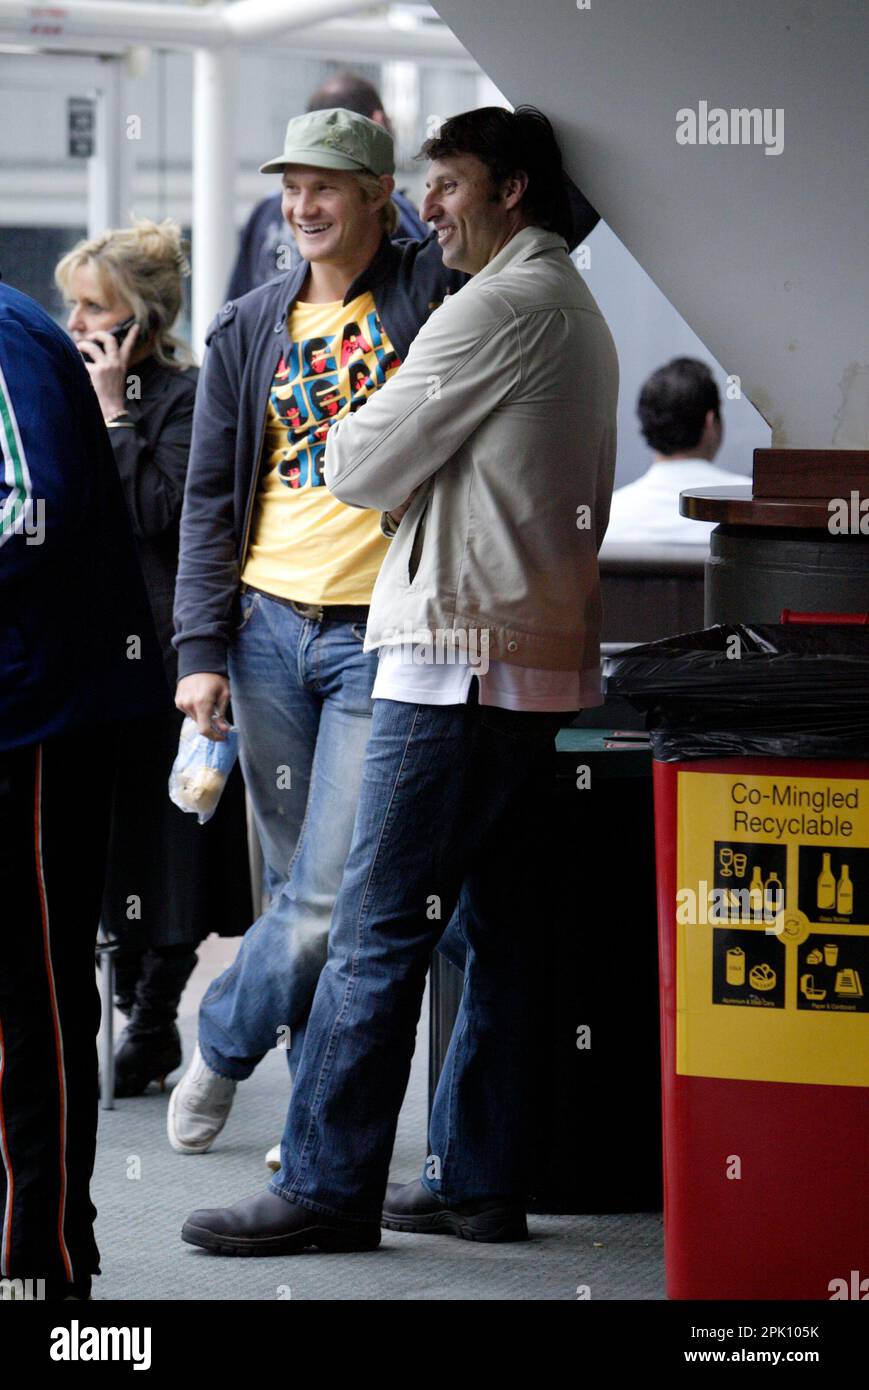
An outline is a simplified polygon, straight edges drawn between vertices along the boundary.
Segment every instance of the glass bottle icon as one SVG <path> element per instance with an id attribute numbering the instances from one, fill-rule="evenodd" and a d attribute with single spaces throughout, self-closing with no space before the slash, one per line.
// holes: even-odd
<path id="1" fill-rule="evenodd" d="M 767 913 L 778 914 L 784 906 L 784 893 L 783 886 L 776 872 L 772 870 L 766 880 L 764 891 L 764 902 Z"/>
<path id="2" fill-rule="evenodd" d="M 853 912 L 853 885 L 850 879 L 848 864 L 843 863 L 841 867 L 841 875 L 837 885 L 836 894 L 836 910 L 838 914 L 847 915 Z"/>
<path id="3" fill-rule="evenodd" d="M 754 866 L 748 892 L 749 894 L 749 908 L 752 913 L 760 913 L 763 911 L 764 899 L 764 888 L 762 879 L 760 866 Z"/>
<path id="4" fill-rule="evenodd" d="M 829 852 L 824 852 L 822 858 L 822 869 L 817 881 L 817 906 L 819 910 L 835 910 L 837 896 L 836 881 L 831 869 L 831 856 Z"/>

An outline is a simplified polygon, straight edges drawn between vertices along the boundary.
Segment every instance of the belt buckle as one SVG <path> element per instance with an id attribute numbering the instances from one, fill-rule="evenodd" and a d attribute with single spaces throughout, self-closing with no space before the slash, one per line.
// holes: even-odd
<path id="1" fill-rule="evenodd" d="M 293 601 L 292 605 L 297 614 L 305 619 L 316 621 L 319 623 L 323 622 L 324 611 L 323 607 L 310 604 L 304 604 Z"/>

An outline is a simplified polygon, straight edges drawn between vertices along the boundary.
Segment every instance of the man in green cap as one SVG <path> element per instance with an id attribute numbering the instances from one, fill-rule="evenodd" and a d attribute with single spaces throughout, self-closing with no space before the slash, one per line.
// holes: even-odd
<path id="1" fill-rule="evenodd" d="M 200 1009 L 199 1046 L 190 1067 L 172 1094 L 168 1122 L 170 1143 L 180 1153 L 205 1153 L 227 1120 L 237 1082 L 247 1077 L 270 1048 L 284 1045 L 292 1072 L 301 1050 L 305 1022 L 326 952 L 332 908 L 348 852 L 371 713 L 376 654 L 363 652 L 370 593 L 388 546 L 378 513 L 338 503 L 323 483 L 326 436 L 331 425 L 354 411 L 394 373 L 430 312 L 468 277 L 445 269 L 436 238 L 394 244 L 393 139 L 382 125 L 347 109 L 308 112 L 288 122 L 283 152 L 262 166 L 262 173 L 281 173 L 283 213 L 304 260 L 287 274 L 226 304 L 210 327 L 197 397 L 183 518 L 175 614 L 179 672 L 176 702 L 209 738 L 223 738 L 228 700 L 241 735 L 241 760 L 266 861 L 270 906 L 244 937 L 237 959 L 209 988 Z"/>
<path id="2" fill-rule="evenodd" d="M 433 309 L 468 280 L 466 272 L 445 269 L 438 238 L 392 242 L 395 219 L 392 138 L 382 125 L 344 108 L 310 112 L 288 122 L 283 152 L 261 167 L 283 175 L 283 213 L 304 258 L 300 266 L 224 307 L 207 334 L 208 348 L 198 386 L 183 516 L 175 611 L 179 674 L 176 701 L 208 737 L 222 737 L 231 689 L 233 716 L 240 730 L 242 765 L 267 866 L 271 905 L 247 933 L 234 963 L 211 985 L 200 1007 L 199 1045 L 194 1060 L 170 1099 L 168 1128 L 171 1145 L 181 1153 L 205 1153 L 226 1122 L 236 1086 L 274 1045 L 287 1046 L 291 1073 L 300 1058 L 305 1025 L 327 949 L 332 911 L 348 855 L 371 716 L 377 655 L 363 649 L 371 592 L 388 547 L 379 512 L 343 504 L 326 489 L 323 476 L 327 433 L 356 411 L 394 375 Z M 581 241 L 598 218 L 571 185 L 572 237 Z M 456 937 L 448 928 L 440 947 L 449 954 Z"/>
<path id="3" fill-rule="evenodd" d="M 296 265 L 301 256 L 283 218 L 281 189 L 267 194 L 253 209 L 241 233 L 237 258 L 230 277 L 227 299 L 237 298 Z M 337 107 L 360 113 L 391 132 L 392 127 L 381 96 L 373 84 L 356 72 L 344 70 L 330 73 L 309 97 L 306 108 L 308 112 Z M 391 239 L 423 239 L 430 231 L 405 193 L 395 188 L 391 196 L 398 213 L 398 224 Z"/>

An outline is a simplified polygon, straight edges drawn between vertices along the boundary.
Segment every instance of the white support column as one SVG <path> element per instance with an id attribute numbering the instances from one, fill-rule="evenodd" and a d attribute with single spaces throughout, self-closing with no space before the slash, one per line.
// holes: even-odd
<path id="1" fill-rule="evenodd" d="M 204 349 L 204 335 L 208 324 L 224 302 L 226 284 L 236 251 L 237 237 L 234 221 L 235 154 L 234 135 L 235 53 L 229 49 L 197 49 L 194 54 L 193 132 L 192 265 L 192 346 L 200 360 Z"/>
<path id="2" fill-rule="evenodd" d="M 124 77 L 124 63 L 121 57 L 102 57 L 100 61 L 99 75 L 93 93 L 95 100 L 95 153 L 88 161 L 88 236 L 97 236 L 109 228 L 121 226 L 128 220 L 131 177 L 129 161 L 132 156 L 126 139 L 125 114 L 123 107 Z"/>

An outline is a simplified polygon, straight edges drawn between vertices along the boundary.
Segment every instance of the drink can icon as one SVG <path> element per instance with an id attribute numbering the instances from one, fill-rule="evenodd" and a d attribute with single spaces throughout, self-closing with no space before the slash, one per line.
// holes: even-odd
<path id="1" fill-rule="evenodd" d="M 726 981 L 728 985 L 739 986 L 745 984 L 745 953 L 741 948 L 735 947 L 728 950 L 726 954 Z"/>

